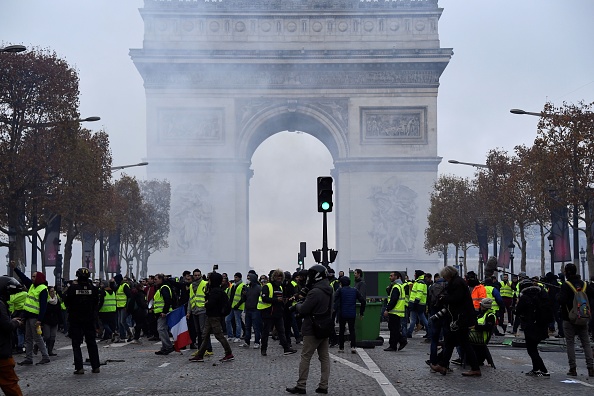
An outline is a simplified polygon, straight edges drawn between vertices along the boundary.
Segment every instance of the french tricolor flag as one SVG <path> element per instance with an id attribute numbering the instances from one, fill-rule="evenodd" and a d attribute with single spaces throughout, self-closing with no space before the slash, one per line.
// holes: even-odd
<path id="1" fill-rule="evenodd" d="M 180 306 L 180 307 L 172 311 L 167 314 L 167 323 L 173 336 L 174 340 L 174 347 L 175 351 L 179 352 L 181 348 L 191 344 L 191 339 L 188 328 L 186 319 L 185 306 Z"/>

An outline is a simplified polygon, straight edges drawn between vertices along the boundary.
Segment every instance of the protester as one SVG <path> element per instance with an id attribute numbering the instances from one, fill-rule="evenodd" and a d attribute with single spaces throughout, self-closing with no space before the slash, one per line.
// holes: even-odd
<path id="1" fill-rule="evenodd" d="M 15 362 L 12 355 L 13 331 L 22 324 L 21 318 L 15 318 L 11 319 L 8 309 L 8 302 L 11 295 L 17 293 L 21 290 L 21 286 L 17 280 L 11 277 L 1 275 L 0 280 L 0 389 L 7 395 L 22 396 L 22 391 L 18 383 L 19 379 L 15 371 Z"/>
<path id="2" fill-rule="evenodd" d="M 334 299 L 334 308 L 337 313 L 336 317 L 338 318 L 339 324 L 339 352 L 344 354 L 344 343 L 345 327 L 348 323 L 351 353 L 356 353 L 356 342 L 355 321 L 357 317 L 356 308 L 357 300 L 360 304 L 359 315 L 359 320 L 363 319 L 366 303 L 366 301 L 357 289 L 350 287 L 350 279 L 344 276 L 338 279 L 342 286 L 335 292 Z"/>

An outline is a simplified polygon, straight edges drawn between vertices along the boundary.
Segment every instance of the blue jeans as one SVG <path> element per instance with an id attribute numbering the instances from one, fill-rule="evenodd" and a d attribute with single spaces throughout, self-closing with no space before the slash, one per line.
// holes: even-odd
<path id="1" fill-rule="evenodd" d="M 262 320 L 260 311 L 256 309 L 251 310 L 245 310 L 245 343 L 249 345 L 251 337 L 251 329 L 253 325 L 254 331 L 254 344 L 260 344 L 261 333 L 262 325 Z"/>
<path id="2" fill-rule="evenodd" d="M 242 322 L 241 321 L 241 315 L 242 311 L 238 309 L 232 309 L 225 319 L 225 322 L 227 333 L 228 338 L 241 338 L 242 327 L 241 326 Z M 235 317 L 235 335 L 233 335 L 232 321 Z"/>
<path id="3" fill-rule="evenodd" d="M 117 324 L 120 337 L 120 339 L 125 340 L 126 340 L 127 336 L 127 330 L 126 332 L 127 327 L 126 320 L 128 314 L 125 307 L 123 308 L 117 308 Z"/>
<path id="4" fill-rule="evenodd" d="M 409 305 L 410 315 L 410 324 L 406 335 L 410 338 L 416 325 L 417 319 L 418 318 L 420 323 L 425 327 L 426 331 L 428 331 L 428 324 L 427 320 L 425 316 L 425 305 L 420 305 L 415 304 Z"/>

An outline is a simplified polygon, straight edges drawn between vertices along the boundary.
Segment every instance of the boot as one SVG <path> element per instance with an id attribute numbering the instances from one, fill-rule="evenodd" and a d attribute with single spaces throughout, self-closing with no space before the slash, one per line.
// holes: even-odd
<path id="1" fill-rule="evenodd" d="M 594 367 L 589 367 L 588 370 L 588 376 L 590 377 L 594 377 Z"/>
<path id="2" fill-rule="evenodd" d="M 57 356 L 57 354 L 55 353 L 53 353 L 54 343 L 55 345 L 55 339 L 50 339 L 49 341 L 48 339 L 47 347 L 48 355 L 51 356 Z"/>
<path id="3" fill-rule="evenodd" d="M 576 367 L 572 367 L 574 368 L 570 368 L 567 374 L 569 376 L 577 376 L 577 372 Z"/>

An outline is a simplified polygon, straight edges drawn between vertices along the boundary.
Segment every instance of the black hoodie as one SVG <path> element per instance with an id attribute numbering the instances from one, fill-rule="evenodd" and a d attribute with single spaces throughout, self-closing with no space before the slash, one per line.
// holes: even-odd
<path id="1" fill-rule="evenodd" d="M 214 272 L 209 275 L 209 287 L 208 292 L 205 296 L 206 300 L 205 307 L 207 317 L 224 317 L 227 310 L 229 300 L 227 295 L 221 287 L 222 279 L 222 275 L 218 273 Z"/>

